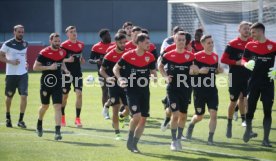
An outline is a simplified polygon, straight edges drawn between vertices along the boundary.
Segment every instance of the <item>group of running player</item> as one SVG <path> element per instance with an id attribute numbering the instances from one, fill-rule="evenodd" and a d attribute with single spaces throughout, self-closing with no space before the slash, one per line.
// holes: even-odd
<path id="1" fill-rule="evenodd" d="M 216 74 L 222 73 L 223 69 L 220 65 L 218 55 L 213 51 L 214 43 L 211 35 L 203 35 L 203 29 L 195 30 L 194 40 L 191 40 L 191 35 L 178 26 L 173 29 L 173 35 L 165 39 L 161 47 L 160 57 L 157 51 L 155 45 L 150 42 L 148 31 L 132 24 L 131 22 L 126 22 L 116 34 L 112 43 L 109 29 L 100 29 L 99 34 L 101 41 L 92 46 L 89 63 L 97 64 L 102 91 L 102 97 L 103 115 L 105 119 L 110 119 L 108 106 L 112 106 L 112 124 L 117 140 L 121 140 L 119 121 L 130 115 L 127 149 L 135 153 L 140 153 L 137 144 L 143 133 L 147 119 L 150 115 L 150 91 L 149 84 L 150 80 L 157 81 L 157 68 L 165 79 L 167 84 L 166 97 L 161 101 L 164 105 L 166 116 L 160 130 L 165 131 L 170 124 L 172 140 L 170 148 L 173 152 L 182 150 L 181 139 L 192 139 L 192 135 L 195 124 L 201 121 L 205 113 L 205 105 L 207 105 L 210 116 L 209 127 L 208 145 L 214 145 L 213 139 L 217 123 L 217 112 L 219 104 L 218 92 L 215 82 Z M 272 120 L 271 115 L 274 98 L 274 81 L 276 74 L 275 60 L 276 50 L 276 43 L 265 37 L 265 26 L 261 23 L 251 23 L 243 21 L 238 26 L 239 36 L 228 43 L 221 58 L 221 62 L 229 65 L 229 76 L 231 80 L 229 85 L 230 101 L 228 109 L 228 120 L 226 132 L 226 138 L 232 138 L 232 120 L 236 105 L 241 111 L 242 125 L 246 127 L 243 139 L 245 143 L 258 135 L 252 131 L 252 123 L 258 100 L 260 96 L 263 104 L 264 117 L 263 121 L 264 135 L 262 146 L 271 147 L 269 137 Z M 41 106 L 39 111 L 36 130 L 39 137 L 43 136 L 43 118 L 49 106 L 51 96 L 55 112 L 56 129 L 55 140 L 61 140 L 61 126 L 66 126 L 65 109 L 72 83 L 76 96 L 76 114 L 75 123 L 76 127 L 82 127 L 80 116 L 82 105 L 82 89 L 83 85 L 81 65 L 85 63 L 83 56 L 84 43 L 77 39 L 77 31 L 75 26 L 68 26 L 65 30 L 68 39 L 62 43 L 58 33 L 52 33 L 49 37 L 50 46 L 41 50 L 33 66 L 33 71 L 41 71 L 40 90 Z M 6 62 L 6 127 L 12 127 L 10 112 L 11 102 L 17 87 L 21 96 L 19 121 L 17 125 L 22 128 L 27 128 L 23 119 L 27 103 L 28 87 L 28 66 L 26 55 L 28 43 L 23 40 L 24 26 L 17 24 L 14 28 L 14 37 L 3 44 L 0 51 L 0 61 Z M 188 126 L 186 136 L 182 134 L 187 118 L 188 107 L 191 102 L 192 92 L 195 112 Z"/>

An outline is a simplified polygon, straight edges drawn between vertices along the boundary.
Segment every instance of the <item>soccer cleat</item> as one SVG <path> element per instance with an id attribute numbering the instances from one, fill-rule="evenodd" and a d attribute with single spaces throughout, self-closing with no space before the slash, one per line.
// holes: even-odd
<path id="1" fill-rule="evenodd" d="M 122 138 L 120 134 L 116 134 L 115 140 L 119 140 L 117 141 L 122 140 Z"/>
<path id="2" fill-rule="evenodd" d="M 171 142 L 171 146 L 170 147 L 171 151 L 177 151 L 177 144 L 176 146 L 177 142 L 176 144 L 177 141 L 176 140 Z"/>
<path id="3" fill-rule="evenodd" d="M 62 138 L 61 133 L 56 133 L 54 138 L 56 141 L 61 140 L 62 140 Z"/>
<path id="4" fill-rule="evenodd" d="M 140 153 L 140 151 L 137 147 L 137 145 L 133 145 L 133 147 L 131 151 L 131 152 L 136 153 Z"/>
<path id="5" fill-rule="evenodd" d="M 192 135 L 194 126 L 195 125 L 190 123 L 188 128 L 187 131 L 186 135 L 186 139 L 190 139 L 188 140 L 192 139 Z"/>
<path id="6" fill-rule="evenodd" d="M 109 108 L 103 107 L 102 114 L 105 120 L 110 119 L 109 114 Z"/>
<path id="7" fill-rule="evenodd" d="M 66 122 L 65 115 L 62 115 L 61 120 L 61 126 L 64 127 L 66 126 Z"/>
<path id="8" fill-rule="evenodd" d="M 246 144 L 250 139 L 251 137 L 250 136 L 251 130 L 246 129 L 244 134 L 243 136 L 243 140 Z"/>
<path id="9" fill-rule="evenodd" d="M 271 145 L 269 140 L 263 140 L 262 145 L 262 146 L 267 147 L 272 147 L 272 145 Z"/>
<path id="10" fill-rule="evenodd" d="M 18 122 L 17 126 L 23 128 L 27 128 L 27 126 L 26 126 L 24 121 L 19 121 L 21 122 Z"/>
<path id="11" fill-rule="evenodd" d="M 238 111 L 235 111 L 233 117 L 233 118 L 236 122 L 238 119 Z"/>
<path id="12" fill-rule="evenodd" d="M 246 121 L 243 121 L 241 125 L 242 127 L 246 127 Z"/>
<path id="13" fill-rule="evenodd" d="M 37 127 L 36 131 L 38 136 L 38 137 L 42 137 L 43 135 L 43 128 L 41 127 Z"/>
<path id="14" fill-rule="evenodd" d="M 232 138 L 232 124 L 227 124 L 227 128 L 226 135 L 227 138 Z"/>
<path id="15" fill-rule="evenodd" d="M 250 133 L 250 138 L 255 138 L 259 135 L 258 134 L 252 131 Z"/>
<path id="16" fill-rule="evenodd" d="M 165 120 L 161 125 L 161 127 L 160 128 L 162 132 L 164 132 L 168 129 L 169 125 L 169 123 L 165 124 Z"/>
<path id="17" fill-rule="evenodd" d="M 215 145 L 213 141 L 214 140 L 208 140 L 207 145 L 211 145 L 209 146 Z"/>
<path id="18" fill-rule="evenodd" d="M 75 120 L 75 125 L 79 128 L 83 127 L 82 126 L 82 125 L 81 121 L 79 117 L 78 116 Z"/>
<path id="19" fill-rule="evenodd" d="M 176 149 L 177 151 L 181 151 L 182 149 L 181 139 L 177 139 L 176 144 Z"/>
<path id="20" fill-rule="evenodd" d="M 187 138 L 183 135 L 182 134 L 181 140 L 187 140 Z"/>
<path id="21" fill-rule="evenodd" d="M 13 128 L 12 123 L 10 119 L 6 119 L 6 127 L 12 128 L 12 126 Z"/>

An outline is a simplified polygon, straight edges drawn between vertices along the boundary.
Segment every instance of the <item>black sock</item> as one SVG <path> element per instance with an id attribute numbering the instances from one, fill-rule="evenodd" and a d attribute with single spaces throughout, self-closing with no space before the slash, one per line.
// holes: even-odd
<path id="1" fill-rule="evenodd" d="M 236 105 L 235 110 L 236 113 L 239 109 L 238 105 Z"/>
<path id="2" fill-rule="evenodd" d="M 82 108 L 76 108 L 76 117 L 79 118 L 80 117 L 81 109 Z"/>
<path id="3" fill-rule="evenodd" d="M 120 134 L 120 130 L 115 130 L 115 134 Z"/>
<path id="4" fill-rule="evenodd" d="M 42 120 L 39 120 L 38 118 L 37 124 L 37 128 L 42 128 Z"/>
<path id="5" fill-rule="evenodd" d="M 63 115 L 65 115 L 65 106 L 61 107 L 62 116 Z"/>
<path id="6" fill-rule="evenodd" d="M 232 119 L 228 119 L 228 124 L 231 125 L 232 125 Z"/>
<path id="7" fill-rule="evenodd" d="M 271 117 L 269 118 L 264 118 L 263 121 L 264 137 L 264 140 L 268 141 L 269 140 L 269 136 L 271 128 L 272 118 Z"/>
<path id="8" fill-rule="evenodd" d="M 243 122 L 245 121 L 245 114 L 241 114 L 242 123 Z"/>
<path id="9" fill-rule="evenodd" d="M 178 128 L 178 132 L 177 139 L 181 139 L 181 138 L 183 134 L 183 128 L 179 127 Z"/>
<path id="10" fill-rule="evenodd" d="M 6 112 L 6 118 L 7 120 L 11 120 L 10 112 Z"/>
<path id="11" fill-rule="evenodd" d="M 246 131 L 251 132 L 252 130 L 252 120 L 246 119 L 246 123 L 247 127 L 246 125 Z"/>
<path id="12" fill-rule="evenodd" d="M 177 129 L 171 129 L 172 140 L 175 141 L 177 139 L 176 136 Z"/>
<path id="13" fill-rule="evenodd" d="M 129 139 L 133 140 L 134 135 L 134 131 L 129 131 L 128 138 Z"/>
<path id="14" fill-rule="evenodd" d="M 137 147 L 137 143 L 139 142 L 139 138 L 134 137 L 133 140 L 133 145 L 136 149 Z"/>
<path id="15" fill-rule="evenodd" d="M 56 134 L 60 134 L 60 131 L 61 127 L 62 126 L 59 125 L 55 126 L 55 132 Z"/>
<path id="16" fill-rule="evenodd" d="M 213 132 L 209 132 L 208 142 L 209 141 L 213 141 L 214 132 L 213 134 Z"/>
<path id="17" fill-rule="evenodd" d="M 166 117 L 164 123 L 165 127 L 170 121 L 170 117 Z"/>
<path id="18" fill-rule="evenodd" d="M 24 113 L 20 113 L 19 122 L 23 121 Z"/>

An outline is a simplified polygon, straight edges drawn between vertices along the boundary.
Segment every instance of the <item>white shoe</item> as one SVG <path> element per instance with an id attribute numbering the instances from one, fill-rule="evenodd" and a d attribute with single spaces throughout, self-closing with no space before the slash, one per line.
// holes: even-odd
<path id="1" fill-rule="evenodd" d="M 243 121 L 241 125 L 242 127 L 246 127 L 247 126 L 246 121 Z"/>
<path id="2" fill-rule="evenodd" d="M 160 128 L 162 132 L 164 132 L 168 129 L 169 125 L 169 124 L 168 122 L 166 126 L 165 127 L 164 122 L 162 123 Z"/>
<path id="3" fill-rule="evenodd" d="M 110 119 L 109 114 L 109 108 L 103 107 L 102 113 L 103 117 L 107 120 L 108 119 Z"/>
<path id="4" fill-rule="evenodd" d="M 238 111 L 235 111 L 233 117 L 233 118 L 236 122 L 238 119 Z"/>
<path id="5" fill-rule="evenodd" d="M 177 151 L 181 151 L 182 149 L 181 139 L 178 139 L 176 142 L 176 149 Z"/>
<path id="6" fill-rule="evenodd" d="M 177 151 L 177 144 L 176 146 L 177 142 L 176 144 L 177 141 L 172 141 L 171 144 L 170 149 L 173 151 Z"/>

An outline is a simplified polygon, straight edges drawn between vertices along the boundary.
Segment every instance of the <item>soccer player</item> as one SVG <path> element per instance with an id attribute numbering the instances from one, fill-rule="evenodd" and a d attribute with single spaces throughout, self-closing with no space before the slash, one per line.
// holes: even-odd
<path id="1" fill-rule="evenodd" d="M 136 26 L 134 26 L 131 31 L 131 40 L 126 43 L 126 47 L 125 48 L 127 51 L 132 50 L 137 48 L 137 44 L 135 42 L 137 38 L 137 35 L 140 33 L 142 33 L 142 29 L 140 27 Z"/>
<path id="2" fill-rule="evenodd" d="M 41 50 L 34 64 L 33 69 L 35 71 L 42 71 L 40 91 L 41 105 L 39 111 L 39 115 L 37 125 L 37 133 L 40 138 L 43 134 L 43 118 L 48 108 L 49 108 L 50 98 L 52 95 L 52 101 L 55 111 L 55 124 L 56 122 L 55 131 L 55 140 L 61 140 L 62 138 L 60 130 L 61 128 L 61 119 L 62 89 L 62 69 L 66 74 L 70 74 L 66 67 L 63 61 L 66 55 L 66 51 L 60 48 L 60 44 L 61 42 L 59 34 L 55 33 L 52 33 L 49 38 L 50 46 L 47 47 Z"/>
<path id="3" fill-rule="evenodd" d="M 245 116 L 247 101 L 246 96 L 247 98 L 247 88 L 248 80 L 250 76 L 250 71 L 244 67 L 241 63 L 241 60 L 245 46 L 250 40 L 251 42 L 249 31 L 249 23 L 244 21 L 242 21 L 239 25 L 238 29 L 239 33 L 240 33 L 238 37 L 230 41 L 226 47 L 221 59 L 221 62 L 229 65 L 229 80 L 231 81 L 229 87 L 230 99 L 230 103 L 228 109 L 228 120 L 226 136 L 227 138 L 231 138 L 232 136 L 232 124 L 233 116 L 237 102 L 238 98 L 239 100 L 239 105 L 238 105 L 240 109 L 242 121 L 242 126 L 246 126 L 245 120 Z M 239 99 L 241 94 L 241 99 Z"/>
<path id="4" fill-rule="evenodd" d="M 11 119 L 10 110 L 13 97 L 17 87 L 19 92 L 20 98 L 20 113 L 18 122 L 17 127 L 26 128 L 25 122 L 23 120 L 24 114 L 26 109 L 28 92 L 28 70 L 27 55 L 26 55 L 28 44 L 23 38 L 24 34 L 24 26 L 20 25 L 16 25 L 14 28 L 14 38 L 7 41 L 3 44 L 0 50 L 0 61 L 6 63 L 6 86 L 5 90 L 6 100 L 6 127 L 13 127 Z"/>
<path id="5" fill-rule="evenodd" d="M 113 107 L 113 111 L 112 124 L 115 130 L 116 138 L 114 139 L 118 140 L 121 140 L 121 137 L 119 127 L 119 120 L 118 116 L 121 105 L 126 106 L 127 104 L 126 95 L 124 89 L 119 86 L 118 87 L 117 81 L 113 73 L 113 68 L 118 61 L 122 56 L 125 51 L 126 36 L 126 35 L 118 33 L 115 36 L 115 41 L 116 45 L 115 49 L 111 50 L 110 52 L 106 54 L 103 60 L 103 62 L 100 69 L 100 74 L 104 77 L 107 82 L 109 97 L 109 98 L 111 102 L 111 106 Z"/>
<path id="6" fill-rule="evenodd" d="M 276 49 L 276 43 L 270 40 L 265 37 L 265 26 L 261 23 L 258 22 L 253 24 L 250 28 L 251 35 L 254 41 L 249 42 L 245 47 L 245 50 L 243 55 L 242 62 L 247 69 L 252 70 L 251 76 L 249 80 L 248 108 L 246 115 L 246 122 L 247 126 L 243 137 L 244 142 L 248 142 L 251 138 L 250 134 L 252 130 L 252 122 L 256 108 L 259 97 L 261 96 L 260 100 L 262 101 L 263 107 L 264 116 L 263 121 L 264 137 L 263 139 L 262 146 L 268 147 L 272 147 L 272 146 L 269 140 L 269 136 L 271 128 L 272 120 L 272 115 L 271 117 L 273 103 L 274 99 L 274 82 L 268 75 L 269 69 L 273 67 L 275 61 Z"/>
<path id="7" fill-rule="evenodd" d="M 191 42 L 191 46 L 193 50 L 194 53 L 196 53 L 203 50 L 203 47 L 200 41 L 200 40 L 203 35 L 203 30 L 200 28 L 199 28 L 195 30 L 194 40 Z"/>
<path id="8" fill-rule="evenodd" d="M 204 116 L 206 103 L 210 114 L 209 129 L 209 135 L 207 145 L 213 145 L 213 136 L 216 128 L 217 120 L 218 98 L 218 93 L 217 88 L 215 84 L 215 74 L 223 72 L 223 69 L 219 66 L 218 61 L 218 55 L 215 53 L 213 51 L 214 44 L 211 35 L 205 35 L 201 37 L 201 42 L 205 50 L 199 52 L 195 54 L 195 65 L 199 67 L 198 75 L 194 77 L 195 79 L 191 82 L 193 87 L 194 95 L 194 100 L 195 114 L 192 118 L 187 131 L 186 138 L 191 140 L 192 134 L 195 124 L 202 120 Z"/>
<path id="9" fill-rule="evenodd" d="M 143 133 L 147 118 L 150 116 L 149 111 L 150 108 L 149 103 L 150 99 L 149 82 L 149 78 L 151 74 L 156 78 L 157 76 L 156 71 L 155 60 L 154 55 L 148 52 L 150 44 L 149 37 L 145 33 L 141 33 L 137 35 L 136 43 L 138 48 L 125 53 L 113 69 L 114 74 L 118 80 L 121 87 L 126 87 L 126 93 L 129 110 L 130 110 L 132 117 L 129 124 L 129 131 L 127 143 L 127 147 L 131 152 L 138 153 L 140 152 L 137 147 L 137 144 L 140 138 Z M 119 71 L 123 69 L 122 73 Z"/>
<path id="10" fill-rule="evenodd" d="M 124 29 L 126 31 L 127 41 L 130 41 L 131 39 L 131 34 L 133 26 L 133 23 L 128 21 L 124 23 L 122 27 L 122 29 Z"/>
<path id="11" fill-rule="evenodd" d="M 170 45 L 174 43 L 174 35 L 179 31 L 184 31 L 181 27 L 177 26 L 175 26 L 172 31 L 172 36 L 168 37 L 167 38 L 163 40 L 160 51 L 160 53 L 164 53 L 162 52 Z"/>
<path id="12" fill-rule="evenodd" d="M 77 31 L 75 26 L 68 26 L 65 31 L 66 34 L 68 38 L 68 40 L 67 40 L 61 44 L 61 48 L 65 50 L 67 55 L 65 60 L 64 61 L 67 68 L 70 72 L 71 76 L 67 77 L 66 76 L 64 81 L 65 85 L 63 88 L 63 94 L 62 109 L 61 107 L 62 113 L 62 126 L 66 126 L 65 112 L 65 108 L 67 104 L 67 100 L 71 89 L 71 84 L 73 85 L 75 93 L 76 93 L 76 102 L 75 104 L 76 108 L 76 112 L 75 125 L 78 127 L 82 127 L 80 116 L 82 105 L 82 93 L 83 81 L 81 68 L 81 64 L 85 64 L 85 60 L 82 56 L 82 54 L 84 47 L 84 43 L 78 40 L 77 39 Z"/>
<path id="13" fill-rule="evenodd" d="M 107 49 L 111 46 L 113 46 L 113 43 L 111 43 L 111 38 L 110 33 L 108 29 L 101 29 L 99 32 L 99 36 L 101 39 L 101 41 L 96 44 L 91 48 L 91 52 L 90 59 L 89 58 L 90 63 L 96 63 L 98 68 L 98 76 L 100 77 L 102 93 L 102 105 L 103 107 L 102 114 L 105 119 L 110 119 L 109 115 L 109 111 L 110 101 L 108 98 L 108 89 L 107 89 L 105 80 L 102 80 L 102 78 L 99 71 L 102 63 L 103 57 L 105 56 Z"/>
<path id="14" fill-rule="evenodd" d="M 172 112 L 171 121 L 171 132 L 172 136 L 171 151 L 177 151 L 182 150 L 181 139 L 183 132 L 184 127 L 187 119 L 187 113 L 189 101 L 190 75 L 195 71 L 190 71 L 190 67 L 193 65 L 194 57 L 193 53 L 185 50 L 186 42 L 185 36 L 185 32 L 179 31 L 175 36 L 176 49 L 169 52 L 163 55 L 161 62 L 158 66 L 159 71 L 166 80 L 168 84 L 167 87 L 167 95 L 170 107 Z M 167 71 L 163 68 L 167 65 Z M 183 80 L 184 77 L 184 82 Z"/>
<path id="15" fill-rule="evenodd" d="M 157 52 L 156 47 L 153 43 L 150 43 L 150 47 L 149 52 L 153 54 L 156 60 L 158 59 L 159 55 Z M 142 33 L 144 33 L 148 35 L 149 35 L 149 34 L 148 30 L 143 28 L 142 30 L 141 28 Z"/>

